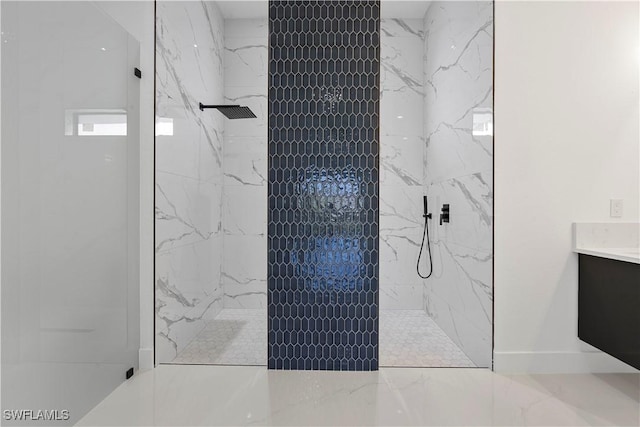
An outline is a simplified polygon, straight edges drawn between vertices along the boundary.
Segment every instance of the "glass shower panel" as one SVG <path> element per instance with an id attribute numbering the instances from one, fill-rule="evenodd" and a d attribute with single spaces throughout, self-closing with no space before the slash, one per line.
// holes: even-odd
<path id="1" fill-rule="evenodd" d="M 2 410 L 32 409 L 34 413 L 14 413 L 6 423 L 28 423 L 43 409 L 48 424 L 73 424 L 125 379 L 126 370 L 136 366 L 139 343 L 138 231 L 139 81 L 133 70 L 138 65 L 139 43 L 90 2 L 2 2 L 2 241 Z"/>

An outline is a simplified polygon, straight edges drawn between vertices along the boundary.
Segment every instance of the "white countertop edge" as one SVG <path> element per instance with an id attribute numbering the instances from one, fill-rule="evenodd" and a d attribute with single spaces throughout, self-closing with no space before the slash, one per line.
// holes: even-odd
<path id="1" fill-rule="evenodd" d="M 575 248 L 574 252 L 581 254 L 589 255 L 594 256 L 627 262 L 633 263 L 640 264 L 640 255 L 625 253 L 630 248 Z"/>

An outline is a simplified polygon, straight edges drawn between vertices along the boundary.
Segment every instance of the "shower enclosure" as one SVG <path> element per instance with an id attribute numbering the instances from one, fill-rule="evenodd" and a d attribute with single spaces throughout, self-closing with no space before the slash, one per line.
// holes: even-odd
<path id="1" fill-rule="evenodd" d="M 253 364 L 285 369 L 374 369 L 378 366 L 491 366 L 492 338 L 492 186 L 493 2 L 433 2 L 384 0 L 347 2 L 279 1 L 159 2 L 157 7 L 156 244 L 156 362 L 163 363 Z M 416 273 L 416 263 L 423 236 L 423 196 L 427 194 L 433 218 L 429 223 L 434 275 L 424 281 Z M 215 110 L 200 111 L 198 103 L 248 106 L 257 118 L 230 120 Z M 438 217 L 445 204 L 450 206 L 450 222 L 441 224 Z M 421 270 L 430 268 L 424 256 Z"/>

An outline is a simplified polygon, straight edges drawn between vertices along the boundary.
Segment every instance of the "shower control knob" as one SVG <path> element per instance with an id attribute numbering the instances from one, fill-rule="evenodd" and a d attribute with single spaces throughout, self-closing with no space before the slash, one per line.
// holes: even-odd
<path id="1" fill-rule="evenodd" d="M 450 221 L 450 205 L 448 204 L 443 204 L 442 209 L 441 207 L 440 222 L 440 226 L 444 223 L 449 223 Z"/>

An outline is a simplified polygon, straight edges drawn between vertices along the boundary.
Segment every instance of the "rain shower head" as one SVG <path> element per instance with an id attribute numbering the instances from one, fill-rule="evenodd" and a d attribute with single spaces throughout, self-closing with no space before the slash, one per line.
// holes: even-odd
<path id="1" fill-rule="evenodd" d="M 229 119 L 241 119 L 256 118 L 256 116 L 249 107 L 237 105 L 205 105 L 199 102 L 199 107 L 201 111 L 208 108 L 212 108 L 217 109 Z"/>

